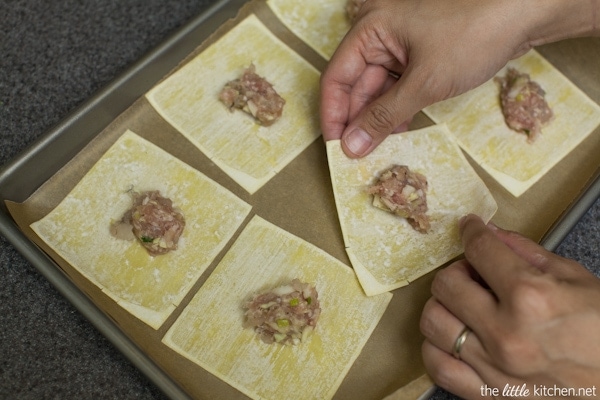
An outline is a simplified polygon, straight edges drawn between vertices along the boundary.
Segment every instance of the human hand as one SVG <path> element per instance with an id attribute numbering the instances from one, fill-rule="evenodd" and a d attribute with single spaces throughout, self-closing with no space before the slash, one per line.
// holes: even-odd
<path id="1" fill-rule="evenodd" d="M 589 1 L 577 0 L 566 2 L 562 0 L 532 1 L 509 0 L 504 1 L 456 0 L 450 1 L 428 0 L 369 0 L 362 6 L 357 20 L 332 57 L 321 78 L 321 125 L 325 140 L 342 139 L 342 147 L 349 157 L 360 157 L 369 153 L 392 132 L 404 130 L 414 114 L 430 104 L 461 94 L 489 80 L 511 59 L 523 54 L 534 45 L 570 36 L 586 34 L 599 26 L 590 15 L 600 14 Z"/>
<path id="2" fill-rule="evenodd" d="M 600 280 L 576 262 L 555 255 L 532 241 L 517 234 L 484 224 L 480 218 L 470 215 L 460 222 L 466 258 L 438 272 L 432 284 L 432 297 L 425 306 L 421 320 L 421 330 L 426 338 L 422 348 L 425 366 L 434 381 L 441 387 L 466 399 L 486 397 L 503 398 L 525 397 L 536 398 L 565 396 L 556 389 L 575 390 L 575 396 L 590 397 L 599 395 L 597 386 L 600 382 L 600 346 L 596 336 L 600 330 Z M 456 342 L 465 325 L 471 330 L 459 351 L 458 357 L 451 355 Z"/>
<path id="3" fill-rule="evenodd" d="M 336 51 L 322 76 L 321 114 L 323 134 L 326 140 L 342 138 L 344 149 L 349 156 L 362 156 L 369 152 L 422 108 L 434 102 L 460 94 L 490 79 L 509 59 L 525 52 L 529 47 L 526 39 L 518 29 L 511 29 L 518 21 L 519 7 L 513 2 L 484 2 L 477 0 L 440 1 L 436 0 L 414 1 L 382 0 L 368 0 L 362 7 L 359 17 Z"/>

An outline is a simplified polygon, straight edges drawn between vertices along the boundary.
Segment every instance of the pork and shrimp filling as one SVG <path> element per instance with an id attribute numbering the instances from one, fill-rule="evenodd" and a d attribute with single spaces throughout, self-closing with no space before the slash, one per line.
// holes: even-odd
<path id="1" fill-rule="evenodd" d="M 533 142 L 540 135 L 542 128 L 546 125 L 553 119 L 554 115 L 545 98 L 545 92 L 539 84 L 531 80 L 529 74 L 521 73 L 513 68 L 508 68 L 506 75 L 502 78 L 495 78 L 496 82 L 500 84 L 500 98 L 502 110 L 506 123 L 513 130 L 524 133 L 528 136 L 528 142 Z"/>
<path id="2" fill-rule="evenodd" d="M 132 192 L 133 206 L 125 212 L 121 219 L 111 224 L 110 231 L 114 237 L 125 240 L 138 240 L 152 256 L 164 254 L 177 249 L 179 240 L 185 226 L 185 220 L 181 211 L 174 207 L 171 199 L 162 196 L 159 191 L 147 191 L 142 193 Z"/>
<path id="3" fill-rule="evenodd" d="M 418 232 L 425 233 L 430 229 L 430 220 L 426 213 L 428 209 L 426 195 L 428 184 L 426 177 L 418 172 L 411 171 L 408 166 L 402 165 L 395 165 L 390 168 L 382 172 L 375 183 L 369 187 L 368 192 L 374 196 L 373 205 L 377 207 L 393 213 L 401 217 L 406 218 L 407 222 Z"/>
<path id="4" fill-rule="evenodd" d="M 227 83 L 220 93 L 219 98 L 230 110 L 239 109 L 253 116 L 259 124 L 266 126 L 271 125 L 281 117 L 285 101 L 276 91 L 271 83 L 256 73 L 255 67 L 252 63 L 248 68 L 245 69 L 241 77 Z"/>
<path id="5" fill-rule="evenodd" d="M 304 341 L 315 328 L 321 312 L 317 290 L 310 284 L 304 283 L 297 279 L 293 279 L 289 284 L 283 285 L 267 292 L 256 295 L 244 304 L 245 314 L 244 328 L 253 328 L 263 342 L 268 344 L 277 343 L 288 345 L 296 345 Z"/>

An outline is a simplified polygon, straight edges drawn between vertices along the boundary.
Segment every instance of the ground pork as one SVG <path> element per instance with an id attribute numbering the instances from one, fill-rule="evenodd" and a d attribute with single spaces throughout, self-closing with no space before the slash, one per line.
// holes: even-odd
<path id="1" fill-rule="evenodd" d="M 270 82 L 255 73 L 255 67 L 252 63 L 248 68 L 245 69 L 241 77 L 227 83 L 220 93 L 219 98 L 232 112 L 235 109 L 240 109 L 251 115 L 261 124 L 265 126 L 272 125 L 282 114 L 285 101 L 275 90 Z"/>
<path id="2" fill-rule="evenodd" d="M 293 279 L 290 283 L 254 296 L 243 305 L 245 312 L 244 328 L 253 328 L 263 342 L 268 344 L 277 343 L 288 345 L 296 345 L 303 341 L 315 328 L 321 312 L 318 294 L 314 286 L 304 283 L 297 279 Z"/>
<path id="3" fill-rule="evenodd" d="M 112 223 L 110 227 L 111 234 L 119 239 L 132 240 L 137 239 L 148 252 L 153 256 L 164 254 L 177 249 L 179 239 L 185 227 L 185 219 L 180 210 L 174 208 L 171 200 L 162 196 L 159 191 L 148 191 L 143 193 L 132 192 L 133 206 L 126 211 L 121 219 Z"/>
<path id="4" fill-rule="evenodd" d="M 411 171 L 406 165 L 395 165 L 390 168 L 382 172 L 376 182 L 368 188 L 368 192 L 374 196 L 373 204 L 377 207 L 381 208 L 407 219 L 410 225 L 416 230 L 422 233 L 426 233 L 430 227 L 429 217 L 426 213 L 428 209 L 426 194 L 428 183 L 426 177 L 419 173 Z"/>
<path id="5" fill-rule="evenodd" d="M 538 83 L 531 81 L 529 74 L 521 73 L 513 68 L 509 68 L 506 75 L 502 78 L 498 77 L 494 79 L 500 86 L 500 98 L 502 110 L 506 123 L 510 128 L 516 131 L 525 133 L 528 137 L 528 142 L 533 142 L 540 134 L 542 128 L 553 119 L 553 113 L 545 99 L 545 92 Z"/>

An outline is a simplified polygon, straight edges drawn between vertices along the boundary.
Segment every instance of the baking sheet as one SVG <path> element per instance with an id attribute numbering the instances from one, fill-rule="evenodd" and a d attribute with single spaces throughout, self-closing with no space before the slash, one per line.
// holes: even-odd
<path id="1" fill-rule="evenodd" d="M 185 141 L 173 140 L 179 136 L 140 97 L 241 8 L 243 1 L 221 1 L 200 16 L 129 70 L 2 170 L 0 177 L 0 193 L 3 200 L 10 201 L 15 213 L 11 216 L 3 203 L 0 224 L 1 233 L 106 336 L 171 398 L 185 398 L 188 393 L 198 398 L 245 398 L 239 392 L 157 344 L 164 331 L 153 332 L 100 294 L 89 282 L 55 262 L 34 244 L 32 233 L 25 227 L 55 206 L 126 127 L 145 132 L 144 136 L 215 179 L 254 206 L 255 213 L 325 250 L 347 264 L 336 214 L 323 144 L 319 139 L 261 190 L 251 197 Z M 600 138 L 598 130 L 528 192 L 516 199 L 506 192 L 479 168 L 475 167 L 499 202 L 500 210 L 493 221 L 502 226 L 517 230 L 553 249 L 598 195 L 600 190 L 598 181 Z M 383 319 L 337 392 L 336 398 L 380 399 L 421 376 L 424 371 L 420 354 L 421 336 L 418 331 L 418 321 L 422 307 L 428 297 L 432 273 L 395 292 L 394 297 Z M 596 102 L 600 102 L 600 41 L 596 39 L 579 39 L 547 46 L 537 49 Z M 274 20 L 267 10 L 260 8 L 259 16 L 270 21 L 269 26 L 321 70 L 326 62 Z M 413 129 L 432 123 L 420 113 L 413 122 Z M 196 285 L 196 290 L 206 278 L 206 273 Z M 291 180 L 297 181 L 293 187 L 284 183 Z M 305 223 L 309 215 L 312 223 Z M 47 181 L 46 185 L 31 197 Z"/>

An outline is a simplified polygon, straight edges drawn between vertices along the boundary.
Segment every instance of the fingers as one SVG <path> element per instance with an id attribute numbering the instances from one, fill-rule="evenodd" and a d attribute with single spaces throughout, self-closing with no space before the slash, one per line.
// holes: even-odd
<path id="1" fill-rule="evenodd" d="M 498 296 L 502 297 L 510 293 L 521 279 L 542 274 L 548 274 L 559 280 L 566 280 L 581 277 L 591 276 L 590 272 L 577 263 L 554 254 L 533 241 L 515 232 L 503 230 L 492 224 L 485 225 L 479 217 L 472 215 L 463 218 L 460 223 L 466 258 Z"/>
<path id="2" fill-rule="evenodd" d="M 404 90 L 411 87 L 410 80 L 406 84 L 403 73 L 406 62 L 406 57 L 401 50 L 388 48 L 398 46 L 392 43 L 384 43 L 370 23 L 362 22 L 354 26 L 339 46 L 321 77 L 321 126 L 325 140 L 342 139 L 342 148 L 349 157 L 361 157 L 369 153 L 391 133 L 406 130 L 406 123 L 422 107 L 412 94 L 414 91 Z M 404 93 L 404 98 L 397 98 L 400 92 Z M 392 37 L 386 33 L 385 38 Z"/>
<path id="3" fill-rule="evenodd" d="M 410 119 L 423 106 L 410 86 L 414 85 L 404 73 L 396 83 L 371 102 L 364 104 L 360 113 L 352 119 L 342 135 L 342 146 L 346 154 L 351 157 L 362 157 L 373 151 L 387 136 L 396 131 L 398 127 Z"/>
<path id="4" fill-rule="evenodd" d="M 464 247 L 465 258 L 500 299 L 509 298 L 515 283 L 527 275 L 540 275 L 540 271 L 516 253 L 506 244 L 478 217 L 474 215 L 469 215 L 460 220 L 461 235 Z"/>
<path id="5" fill-rule="evenodd" d="M 412 121 L 412 119 L 402 123 L 400 126 L 396 127 L 392 133 L 399 133 L 407 131 L 409 128 L 409 126 Z"/>
<path id="6" fill-rule="evenodd" d="M 488 226 L 496 236 L 500 240 L 519 256 L 524 260 L 541 271 L 552 275 L 560 279 L 566 279 L 575 275 L 579 275 L 583 274 L 590 275 L 589 271 L 577 263 L 554 254 L 535 242 L 515 232 L 504 230 L 491 223 Z"/>
<path id="7" fill-rule="evenodd" d="M 450 354 L 452 352 L 456 339 L 461 333 L 466 325 L 453 315 L 439 302 L 435 298 L 431 298 L 425 305 L 420 320 L 420 331 L 431 344 Z"/>
<path id="8" fill-rule="evenodd" d="M 461 220 L 461 230 L 466 258 L 456 262 L 436 274 L 432 284 L 433 299 L 426 304 L 420 322 L 421 331 L 426 338 L 422 351 L 425 365 L 429 373 L 438 385 L 464 398 L 480 398 L 485 387 L 497 392 L 503 388 L 523 385 L 523 376 L 533 383 L 540 379 L 534 375 L 547 365 L 548 354 L 553 354 L 559 340 L 553 339 L 547 349 L 541 345 L 555 327 L 557 321 L 562 321 L 574 309 L 555 300 L 562 297 L 555 278 L 576 281 L 580 267 L 554 255 L 534 242 L 519 235 L 484 223 L 480 218 L 471 215 Z M 464 325 L 472 329 L 462 346 L 459 360 L 451 356 Z M 488 285 L 491 291 L 479 281 L 480 277 Z"/>
<path id="9" fill-rule="evenodd" d="M 343 133 L 348 131 L 348 124 L 353 121 L 385 92 L 394 86 L 398 79 L 390 73 L 388 69 L 380 65 L 358 63 L 351 69 L 347 64 L 340 68 L 338 63 L 331 62 L 321 78 L 321 122 L 323 134 L 325 140 L 341 139 Z M 403 132 L 406 120 L 402 120 L 396 125 L 390 128 L 388 134 L 394 130 Z M 352 148 L 346 153 L 352 156 L 364 155 L 363 151 Z M 350 147 L 354 142 L 349 142 Z M 350 149 L 347 145 L 345 150 Z"/>
<path id="10" fill-rule="evenodd" d="M 426 338 L 422 348 L 422 353 L 425 366 L 432 379 L 441 387 L 464 398 L 473 398 L 483 384 L 482 380 L 476 370 L 463 360 L 474 359 L 474 353 L 483 351 L 474 333 L 468 335 L 461 349 L 460 355 L 462 359 L 457 359 L 451 355 L 455 343 L 465 326 L 462 322 L 455 317 L 436 300 L 432 298 L 425 304 L 420 323 L 421 331 Z"/>
<path id="11" fill-rule="evenodd" d="M 494 329 L 492 321 L 496 318 L 496 314 L 489 312 L 482 313 L 487 320 L 482 330 L 480 325 L 469 332 L 459 348 L 458 358 L 454 357 L 453 352 L 456 348 L 456 344 L 466 326 L 473 329 L 473 326 L 467 325 L 434 297 L 427 302 L 423 310 L 420 322 L 421 331 L 426 339 L 422 349 L 423 358 L 427 371 L 435 382 L 443 388 L 464 398 L 480 398 L 485 387 L 500 388 L 507 384 L 516 384 L 520 383 L 504 372 L 497 364 L 497 357 L 491 357 L 483 339 L 490 339 L 488 328 Z M 462 305 L 462 315 L 481 312 L 481 298 L 473 297 L 471 301 Z M 458 264 L 447 268 L 461 271 Z M 499 336 L 494 336 L 491 340 L 497 340 Z"/>
<path id="12" fill-rule="evenodd" d="M 340 139 L 349 119 L 350 103 L 350 97 L 352 90 L 353 81 L 349 82 L 344 82 L 333 72 L 328 73 L 326 70 L 321 77 L 321 92 L 320 111 L 321 127 L 324 139 L 329 140 Z M 332 67 L 329 71 L 334 71 Z"/>
<path id="13" fill-rule="evenodd" d="M 390 75 L 388 70 L 381 66 L 369 64 L 365 68 L 363 72 L 356 82 L 350 94 L 350 100 L 349 121 L 351 121 L 369 104 L 377 98 L 397 81 L 397 78 Z"/>
<path id="14" fill-rule="evenodd" d="M 476 371 L 466 363 L 455 358 L 446 352 L 441 350 L 426 340 L 423 344 L 422 349 L 422 354 L 425 367 L 427 371 L 436 384 L 446 390 L 464 399 L 470 399 L 479 398 L 481 389 L 484 385 L 483 381 Z"/>
<path id="15" fill-rule="evenodd" d="M 489 330 L 493 330 L 495 321 L 490 320 L 490 316 L 496 314 L 498 305 L 497 301 L 493 294 L 479 283 L 471 268 L 465 260 L 461 260 L 454 263 L 448 267 L 439 271 L 433 280 L 431 289 L 434 297 L 451 313 L 463 324 L 465 324 L 478 333 L 484 333 Z M 454 334 L 457 332 L 452 332 L 449 334 Z"/>
<path id="16" fill-rule="evenodd" d="M 350 45 L 344 39 L 330 60 L 320 79 L 320 112 L 321 126 L 325 140 L 340 139 L 346 127 L 349 120 L 350 104 L 350 99 L 353 88 L 366 68 L 366 64 L 359 48 Z"/>

